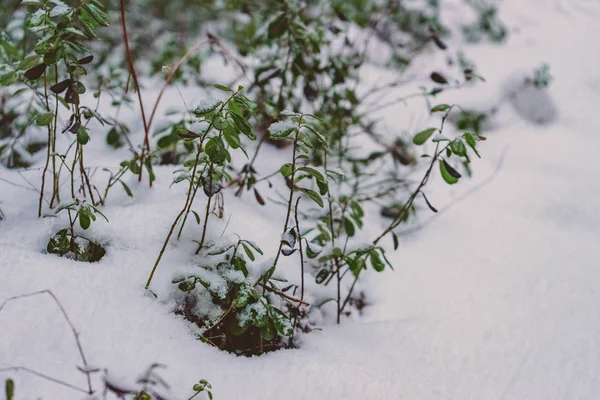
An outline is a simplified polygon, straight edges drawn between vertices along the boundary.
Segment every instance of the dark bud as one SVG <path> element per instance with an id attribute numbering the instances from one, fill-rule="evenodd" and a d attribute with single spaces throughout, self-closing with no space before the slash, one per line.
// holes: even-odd
<path id="1" fill-rule="evenodd" d="M 205 194 L 207 197 L 211 197 L 216 194 L 218 193 L 222 190 L 223 186 L 218 183 L 214 182 L 213 182 L 211 186 L 210 183 L 208 179 L 203 179 L 203 190 Z"/>
<path id="2" fill-rule="evenodd" d="M 70 87 L 69 86 L 65 95 L 65 102 L 72 104 L 74 104 L 77 102 L 79 95 Z"/>
<path id="3" fill-rule="evenodd" d="M 76 134 L 81 126 L 81 123 L 78 117 L 74 114 L 70 116 L 68 128 L 67 126 L 66 131 Z M 64 130 L 63 133 L 65 132 Z"/>
<path id="4" fill-rule="evenodd" d="M 90 55 L 88 56 L 87 56 L 78 60 L 78 64 L 81 65 L 83 65 L 88 64 L 92 62 L 94 57 L 92 56 L 94 55 Z"/>
<path id="5" fill-rule="evenodd" d="M 448 49 L 447 48 L 447 45 L 437 36 L 433 36 L 432 39 L 433 41 L 439 49 L 444 50 Z"/>
<path id="6" fill-rule="evenodd" d="M 56 94 L 59 94 L 65 91 L 71 84 L 71 79 L 66 79 L 50 87 L 50 91 L 51 91 Z"/>
<path id="7" fill-rule="evenodd" d="M 296 285 L 292 284 L 280 290 L 284 293 L 288 291 L 293 287 Z"/>
<path id="8" fill-rule="evenodd" d="M 468 68 L 463 71 L 465 79 L 468 81 L 470 81 L 473 77 L 473 69 L 469 68 Z"/>
<path id="9" fill-rule="evenodd" d="M 328 28 L 332 33 L 336 35 L 340 33 L 342 30 L 338 27 L 332 24 Z"/>
<path id="10" fill-rule="evenodd" d="M 284 248 L 281 250 L 281 254 L 285 256 L 289 256 L 293 254 L 293 253 L 297 251 L 297 249 L 290 249 Z"/>
<path id="11" fill-rule="evenodd" d="M 188 139 L 195 139 L 201 136 L 189 130 L 184 130 L 186 131 L 179 131 L 178 134 L 181 138 Z"/>
<path id="12" fill-rule="evenodd" d="M 24 73 L 25 78 L 29 79 L 30 80 L 35 80 L 39 79 L 44 72 L 45 72 L 46 66 L 44 63 L 42 63 L 28 70 Z"/>
<path id="13" fill-rule="evenodd" d="M 441 84 L 447 84 L 448 82 L 446 78 L 444 76 L 437 72 L 432 72 L 431 76 L 429 77 L 435 82 Z"/>
<path id="14" fill-rule="evenodd" d="M 265 205 L 265 201 L 264 200 L 257 190 L 254 187 L 254 194 L 256 199 L 259 204 L 264 206 Z"/>
<path id="15" fill-rule="evenodd" d="M 307 83 L 304 88 L 304 94 L 307 100 L 311 102 L 315 100 L 317 96 L 317 91 L 308 83 Z"/>
<path id="16" fill-rule="evenodd" d="M 446 160 L 442 160 L 443 163 L 448 173 L 453 177 L 457 179 L 461 177 L 461 174 L 448 163 L 447 164 Z"/>

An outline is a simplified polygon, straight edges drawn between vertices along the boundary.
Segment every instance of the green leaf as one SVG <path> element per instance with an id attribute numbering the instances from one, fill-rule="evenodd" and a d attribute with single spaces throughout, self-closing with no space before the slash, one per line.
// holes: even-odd
<path id="1" fill-rule="evenodd" d="M 358 257 L 350 261 L 348 265 L 350 270 L 353 274 L 354 276 L 358 276 L 359 273 L 364 269 L 366 269 L 366 263 L 364 259 Z"/>
<path id="2" fill-rule="evenodd" d="M 41 56 L 39 54 L 35 54 L 26 57 L 20 62 L 18 67 L 16 68 L 19 70 L 27 70 L 34 67 L 39 64 Z"/>
<path id="3" fill-rule="evenodd" d="M 55 4 L 51 11 L 50 10 L 49 16 L 53 18 L 56 17 L 67 15 L 68 13 L 72 11 L 72 8 L 60 1 L 55 1 L 54 4 Z"/>
<path id="4" fill-rule="evenodd" d="M 86 92 L 86 88 L 84 84 L 82 82 L 78 81 L 74 81 L 73 83 L 72 81 L 71 87 L 74 92 L 80 94 L 82 94 Z"/>
<path id="5" fill-rule="evenodd" d="M 205 151 L 209 157 L 210 161 L 216 164 L 221 165 L 226 161 L 228 152 L 227 152 L 221 139 L 217 137 L 211 137 L 208 141 L 205 147 Z"/>
<path id="6" fill-rule="evenodd" d="M 460 138 L 456 138 L 451 142 L 450 147 L 454 153 L 455 154 L 461 157 L 466 157 L 467 153 L 466 147 L 464 143 Z"/>
<path id="7" fill-rule="evenodd" d="M 13 400 L 14 396 L 14 382 L 12 379 L 8 378 L 5 382 L 5 394 L 6 400 Z"/>
<path id="8" fill-rule="evenodd" d="M 319 181 L 320 181 L 324 182 L 325 180 L 324 176 L 321 173 L 315 169 L 311 167 L 301 167 L 297 169 L 297 171 L 302 172 L 304 172 L 314 177 Z"/>
<path id="9" fill-rule="evenodd" d="M 481 158 L 479 154 L 476 149 L 476 142 L 474 138 L 470 133 L 466 132 L 463 136 L 464 137 L 467 144 L 473 150 L 477 156 L 477 157 Z"/>
<path id="10" fill-rule="evenodd" d="M 399 240 L 397 234 L 394 232 L 392 232 L 392 236 L 393 240 L 394 250 L 397 250 L 399 246 Z"/>
<path id="11" fill-rule="evenodd" d="M 172 133 L 170 134 L 162 137 L 158 140 L 157 144 L 159 148 L 163 148 L 163 149 L 168 147 L 180 140 L 180 137 L 177 135 Z"/>
<path id="12" fill-rule="evenodd" d="M 328 193 L 328 183 L 325 181 L 317 180 L 317 185 L 319 189 L 319 193 L 323 196 Z"/>
<path id="13" fill-rule="evenodd" d="M 195 280 L 187 280 L 180 283 L 179 282 L 178 288 L 182 291 L 187 293 L 194 289 L 196 284 Z"/>
<path id="14" fill-rule="evenodd" d="M 416 145 L 421 145 L 425 143 L 437 129 L 438 128 L 428 128 L 416 134 L 413 138 L 413 143 Z"/>
<path id="15" fill-rule="evenodd" d="M 242 242 L 241 244 L 246 254 L 251 261 L 255 261 L 255 257 L 253 253 L 248 247 L 247 245 L 246 245 Z"/>
<path id="16" fill-rule="evenodd" d="M 86 126 L 81 125 L 77 131 L 77 142 L 83 145 L 87 144 L 89 142 L 90 138 L 89 133 L 88 135 Z"/>
<path id="17" fill-rule="evenodd" d="M 243 118 L 237 114 L 232 112 L 231 114 L 230 114 L 235 124 L 242 133 L 252 140 L 256 140 L 256 135 L 249 123 Z"/>
<path id="18" fill-rule="evenodd" d="M 63 229 L 55 234 L 49 241 L 47 245 L 47 249 L 48 253 L 54 254 L 58 254 L 62 256 L 70 251 L 70 236 L 67 229 Z"/>
<path id="19" fill-rule="evenodd" d="M 375 271 L 380 272 L 381 272 L 385 269 L 385 265 L 381 259 L 378 252 L 374 250 L 369 253 L 370 254 L 370 258 L 371 264 Z"/>
<path id="20" fill-rule="evenodd" d="M 213 86 L 218 89 L 227 92 L 232 92 L 234 91 L 230 88 L 226 86 L 218 84 L 214 84 Z"/>
<path id="21" fill-rule="evenodd" d="M 127 186 L 129 185 L 125 184 L 122 180 L 119 180 L 119 181 L 123 187 L 125 191 L 129 197 L 133 197 L 133 196 L 131 189 Z"/>
<path id="22" fill-rule="evenodd" d="M 95 21 L 100 25 L 107 27 L 111 25 L 110 24 L 107 14 L 101 10 L 96 6 L 93 4 L 87 4 L 87 8 L 90 12 Z"/>
<path id="23" fill-rule="evenodd" d="M 437 105 L 431 109 L 431 112 L 439 112 L 448 110 L 451 106 L 447 104 L 441 104 Z"/>
<path id="24" fill-rule="evenodd" d="M 285 163 L 287 164 L 283 164 L 280 168 L 280 173 L 284 176 L 282 177 L 287 177 L 291 175 L 293 171 L 293 168 L 291 163 Z"/>
<path id="25" fill-rule="evenodd" d="M 316 192 L 312 190 L 304 188 L 299 188 L 297 189 L 304 193 L 308 196 L 316 203 L 321 207 L 324 207 L 324 203 L 320 195 Z"/>
<path id="26" fill-rule="evenodd" d="M 15 71 L 10 70 L 6 71 L 0 72 L 0 85 L 4 86 L 8 86 L 16 82 L 16 75 Z"/>
<path id="27" fill-rule="evenodd" d="M 235 149 L 240 148 L 241 144 L 240 139 L 238 133 L 235 129 L 230 126 L 228 126 L 223 132 L 225 140 L 231 147 L 231 148 Z"/>
<path id="28" fill-rule="evenodd" d="M 274 339 L 276 332 L 275 328 L 270 324 L 267 324 L 262 327 L 261 328 L 261 336 L 264 340 L 269 341 Z"/>
<path id="29" fill-rule="evenodd" d="M 80 225 L 82 229 L 87 230 L 89 227 L 91 223 L 90 212 L 86 209 L 82 208 L 79 212 L 79 219 Z"/>
<path id="30" fill-rule="evenodd" d="M 243 284 L 239 289 L 237 295 L 237 296 L 234 301 L 234 306 L 237 308 L 241 308 L 246 306 L 251 298 L 252 298 L 252 293 L 253 289 L 250 285 Z"/>
<path id="31" fill-rule="evenodd" d="M 81 8 L 79 15 L 79 20 L 83 27 L 92 38 L 99 39 L 96 32 L 96 28 L 99 26 L 97 22 L 92 16 L 89 12 L 87 12 L 85 8 Z"/>
<path id="32" fill-rule="evenodd" d="M 258 253 L 261 255 L 263 255 L 263 251 L 253 242 L 248 240 L 244 240 L 244 242 L 248 244 L 251 247 Z"/>
<path id="33" fill-rule="evenodd" d="M 452 168 L 445 160 L 440 160 L 439 162 L 441 175 L 446 183 L 450 184 L 454 184 L 458 182 L 460 175 L 457 171 Z M 451 168 L 454 173 L 458 174 L 458 178 L 449 172 L 448 168 Z"/>
<path id="34" fill-rule="evenodd" d="M 355 227 L 351 220 L 348 218 L 344 218 L 343 223 L 345 232 L 349 237 L 353 237 L 355 234 Z"/>
<path id="35" fill-rule="evenodd" d="M 273 306 L 269 306 L 269 312 L 276 330 L 281 334 L 285 336 L 290 336 L 293 332 L 293 327 L 287 315 L 281 310 Z"/>
<path id="36" fill-rule="evenodd" d="M 52 121 L 54 117 L 54 113 L 50 112 L 39 115 L 36 119 L 36 124 L 39 126 L 49 126 Z"/>
<path id="37" fill-rule="evenodd" d="M 227 122 L 227 120 L 220 115 L 216 115 L 213 119 L 213 124 L 216 129 L 220 131 L 222 131 L 226 129 L 229 125 Z"/>
<path id="38" fill-rule="evenodd" d="M 192 210 L 191 211 L 193 214 L 195 218 L 198 225 L 199 225 L 201 221 L 200 218 L 199 214 L 196 211 Z"/>

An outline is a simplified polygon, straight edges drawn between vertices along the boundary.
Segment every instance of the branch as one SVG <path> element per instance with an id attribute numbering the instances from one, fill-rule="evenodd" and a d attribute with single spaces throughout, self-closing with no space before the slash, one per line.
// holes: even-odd
<path id="1" fill-rule="evenodd" d="M 288 300 L 299 303 L 305 306 L 310 306 L 310 303 L 308 303 L 303 300 L 298 299 L 290 296 L 274 288 L 268 286 L 261 283 L 257 284 L 269 292 L 272 292 Z"/>
<path id="2" fill-rule="evenodd" d="M 420 230 L 428 225 L 446 211 L 455 205 L 463 201 L 481 189 L 489 184 L 494 180 L 501 169 L 506 154 L 508 150 L 508 146 L 506 146 L 500 156 L 494 171 L 485 179 L 473 187 L 454 199 L 448 204 L 431 217 L 429 218 L 419 225 L 411 228 L 396 232 L 397 236 L 407 235 Z"/>
<path id="3" fill-rule="evenodd" d="M 47 294 L 52 297 L 55 302 L 59 308 L 70 328 L 72 332 L 77 345 L 78 350 L 85 370 L 88 370 L 88 366 L 86 358 L 84 353 L 83 348 L 79 339 L 79 335 L 70 319 L 67 314 L 64 308 L 56 296 L 49 290 L 44 290 L 25 294 L 11 297 L 7 299 L 2 303 L 0 305 L 0 313 L 6 304 L 12 301 L 43 294 Z M 92 394 L 93 392 L 91 385 L 91 381 L 89 373 L 86 373 L 88 386 L 89 391 L 86 393 Z"/>
<path id="4" fill-rule="evenodd" d="M 83 393 L 87 394 L 91 394 L 86 390 L 70 384 L 66 382 L 60 380 L 46 375 L 33 370 L 26 367 L 20 366 L 11 366 L 13 367 L 0 368 L 0 372 L 11 371 L 22 371 L 27 372 L 47 380 L 64 386 Z"/>

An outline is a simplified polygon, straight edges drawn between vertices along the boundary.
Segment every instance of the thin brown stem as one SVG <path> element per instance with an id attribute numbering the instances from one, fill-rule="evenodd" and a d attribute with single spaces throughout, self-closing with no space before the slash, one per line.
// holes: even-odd
<path id="1" fill-rule="evenodd" d="M 26 367 L 20 366 L 10 366 L 12 367 L 0 368 L 0 372 L 13 371 L 24 371 L 57 384 L 64 386 L 83 393 L 88 394 L 92 394 L 88 390 L 75 386 L 63 381 L 49 376 Z"/>
<path id="2" fill-rule="evenodd" d="M 149 125 L 146 118 L 137 73 L 135 67 L 133 56 L 130 49 L 127 30 L 125 7 L 125 0 L 120 0 L 121 23 L 124 43 L 126 52 L 126 57 L 128 62 L 130 73 L 133 78 L 134 87 L 137 93 L 145 134 L 144 137 L 144 147 L 142 150 L 140 157 L 140 168 L 139 181 L 141 181 L 143 172 L 144 160 L 146 151 L 150 152 L 149 139 Z M 152 183 L 150 180 L 150 187 Z"/>
<path id="3" fill-rule="evenodd" d="M 301 304 L 305 306 L 310 306 L 310 304 L 303 300 L 295 298 L 284 293 L 270 286 L 259 283 L 258 285 L 265 289 L 265 290 L 276 294 L 288 300 Z"/>
<path id="4" fill-rule="evenodd" d="M 10 297 L 0 304 L 0 312 L 9 302 L 24 298 L 44 294 L 50 295 L 59 308 L 63 316 L 70 328 L 72 332 L 74 338 L 85 370 L 88 370 L 88 364 L 79 338 L 79 334 L 76 330 L 74 325 L 70 319 L 63 306 L 58 299 L 51 290 L 44 290 L 16 296 Z M 86 373 L 87 379 L 88 389 L 87 393 L 92 394 L 93 392 L 89 373 Z"/>
<path id="5" fill-rule="evenodd" d="M 48 133 L 47 147 L 47 151 L 46 158 L 44 168 L 42 173 L 42 177 L 40 193 L 38 208 L 38 218 L 42 216 L 42 206 L 44 194 L 46 175 L 49 165 L 51 150 L 52 134 L 51 130 L 51 126 L 49 123 L 47 127 Z M 48 73 L 44 72 L 44 93 L 46 104 L 46 108 L 47 112 L 50 112 L 49 102 L 48 98 L 47 81 L 47 74 Z"/>

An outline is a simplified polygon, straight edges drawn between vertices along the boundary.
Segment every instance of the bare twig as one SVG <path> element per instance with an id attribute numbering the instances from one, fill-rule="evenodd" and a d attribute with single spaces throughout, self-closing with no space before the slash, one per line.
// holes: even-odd
<path id="1" fill-rule="evenodd" d="M 257 284 L 266 290 L 276 294 L 288 300 L 299 303 L 306 306 L 310 306 L 310 304 L 303 300 L 298 299 L 290 296 L 278 290 L 267 285 L 261 284 L 263 283 L 259 283 Z"/>
<path id="2" fill-rule="evenodd" d="M 88 364 L 84 353 L 83 348 L 79 339 L 79 334 L 71 321 L 63 306 L 58 299 L 51 290 L 44 290 L 25 294 L 11 297 L 7 299 L 2 303 L 0 305 L 0 313 L 5 305 L 9 302 L 25 298 L 43 294 L 47 294 L 52 297 L 52 298 L 59 308 L 70 328 L 72 332 L 85 370 L 88 370 Z M 92 394 L 93 392 L 89 373 L 86 373 L 88 386 L 88 392 L 86 393 Z"/>
<path id="3" fill-rule="evenodd" d="M 197 44 L 188 50 L 173 67 L 163 85 L 155 103 L 148 122 L 148 130 L 149 130 L 153 121 L 156 112 L 161 99 L 166 89 L 177 71 L 181 66 L 187 59 L 192 54 L 199 48 L 203 45 L 213 42 L 210 38 Z"/>
<path id="4" fill-rule="evenodd" d="M 452 207 L 461 202 L 492 182 L 496 177 L 501 169 L 504 161 L 505 156 L 508 150 L 508 146 L 504 148 L 501 154 L 494 170 L 488 177 L 479 183 L 451 201 L 449 204 L 438 210 L 438 212 L 419 225 L 402 231 L 396 232 L 397 236 L 399 236 L 411 234 L 424 228 L 436 219 L 442 214 L 447 211 Z"/>
<path id="5" fill-rule="evenodd" d="M 21 366 L 10 366 L 12 367 L 0 368 L 0 372 L 11 371 L 22 371 L 27 372 L 47 380 L 64 386 L 83 393 L 88 394 L 92 394 L 84 389 L 70 384 L 66 382 L 60 380 L 38 372 L 29 368 Z"/>
<path id="6" fill-rule="evenodd" d="M 120 0 L 121 23 L 127 60 L 129 65 L 130 73 L 133 78 L 134 87 L 137 93 L 145 133 L 144 140 L 144 148 L 141 153 L 140 158 L 140 170 L 139 179 L 141 182 L 144 162 L 145 151 L 150 151 L 149 142 L 149 124 L 146 119 L 144 106 L 143 105 L 142 97 L 139 85 L 138 78 L 130 48 L 127 31 L 125 11 L 125 0 Z"/>

